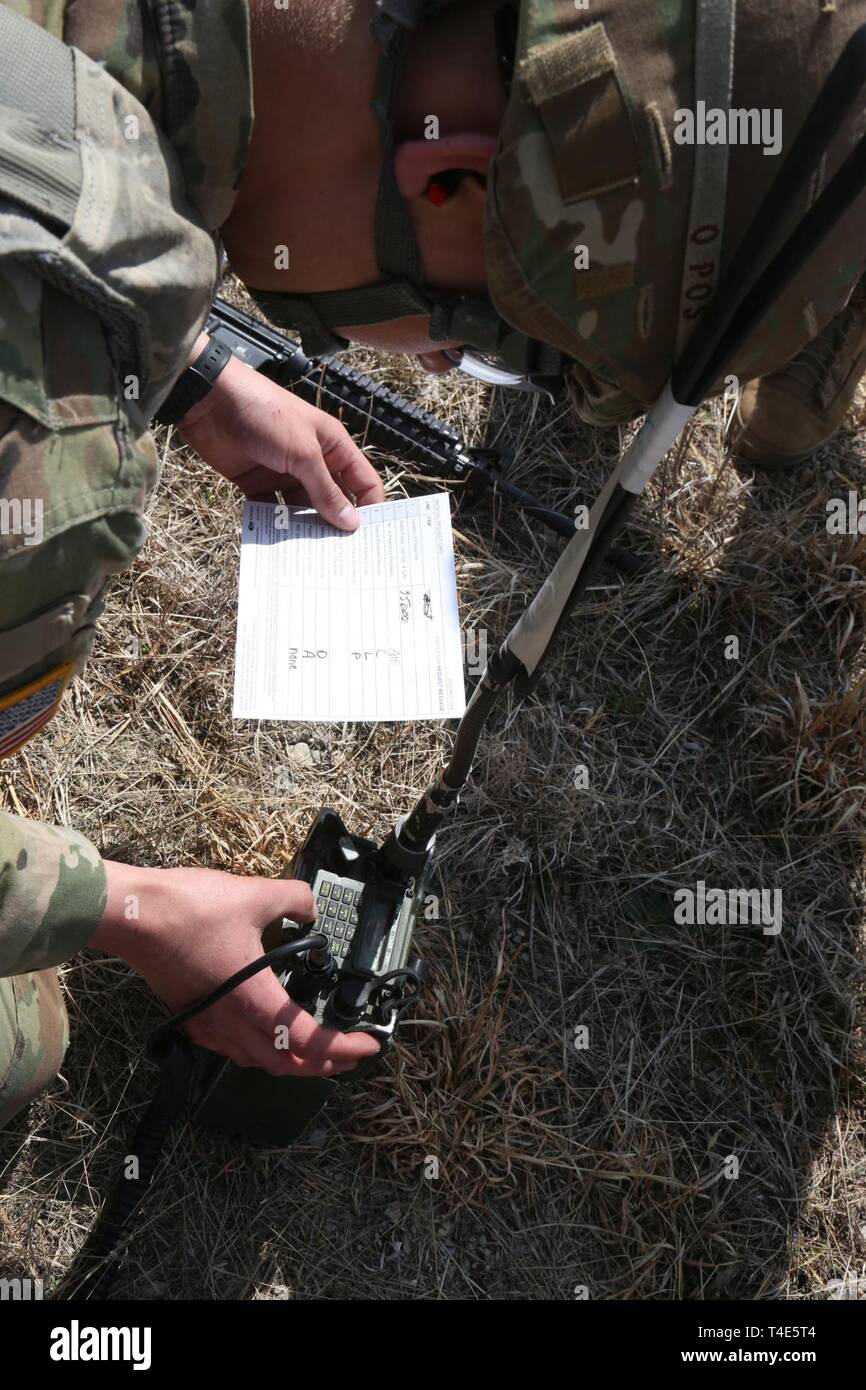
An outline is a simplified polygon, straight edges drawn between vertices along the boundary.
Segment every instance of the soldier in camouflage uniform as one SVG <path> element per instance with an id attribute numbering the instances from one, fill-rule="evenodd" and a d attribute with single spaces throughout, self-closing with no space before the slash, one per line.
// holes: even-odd
<path id="1" fill-rule="evenodd" d="M 149 422 L 194 350 L 218 280 L 216 233 L 230 211 L 249 142 L 252 114 L 248 17 L 244 2 L 213 0 L 206 6 L 114 0 L 85 5 L 34 2 L 0 7 L 0 464 L 5 511 L 0 544 L 0 752 L 12 753 L 46 723 L 89 653 L 107 579 L 130 565 L 146 538 L 142 507 L 157 470 Z M 259 955 L 261 929 L 280 915 L 314 916 L 308 886 L 190 870 L 142 870 L 103 862 L 94 846 L 78 833 L 0 814 L 0 1126 L 57 1072 L 67 1041 L 67 1020 L 54 967 L 88 944 L 124 955 L 174 1008 L 181 1006 Z M 269 971 L 237 992 L 238 1010 L 216 1006 L 197 1040 L 242 1062 L 280 1071 L 329 1073 L 350 1067 L 376 1044 L 320 1030 L 291 1004 Z M 337 525 L 352 526 L 354 512 L 332 472 L 362 501 L 383 495 L 375 472 L 336 421 L 309 408 L 291 415 L 293 452 L 304 461 L 304 491 Z M 278 428 L 254 434 L 247 426 L 244 457 L 251 466 L 239 482 L 254 493 L 287 483 L 287 444 Z M 239 363 L 230 363 L 220 390 L 252 381 L 246 404 L 269 414 L 267 385 Z M 29 29 L 23 11 L 55 40 L 36 60 L 39 82 L 25 73 Z M 40 503 L 39 525 L 17 526 L 15 510 Z M 291 1052 L 274 1049 L 274 1027 L 290 1023 Z M 225 470 L 237 470 L 239 450 L 225 452 Z M 130 921 L 133 899 L 141 914 Z"/>
<path id="2" fill-rule="evenodd" d="M 0 736 L 8 751 L 43 725 L 88 651 L 106 577 L 130 564 L 145 538 L 139 507 L 154 472 L 148 422 L 203 341 L 199 332 L 216 282 L 216 236 L 237 272 L 274 319 L 302 329 L 309 348 L 350 339 L 417 354 L 432 371 L 452 365 L 445 354 L 466 342 L 508 344 L 513 330 L 572 359 L 575 403 L 588 421 L 627 421 L 651 404 L 777 167 L 759 145 L 736 145 L 697 174 L 697 149 L 674 139 L 678 113 L 704 92 L 725 95 L 730 106 L 782 111 L 786 149 L 847 36 L 866 19 L 866 0 L 837 4 L 808 0 L 664 0 L 441 3 L 404 47 L 393 103 L 381 70 L 391 31 L 369 31 L 373 0 L 210 0 L 206 8 L 189 0 L 16 0 L 6 6 L 75 48 L 75 114 L 4 97 L 0 169 L 0 454 L 4 496 L 45 500 L 42 537 L 0 536 Z M 55 1072 L 65 1044 L 65 1018 L 52 968 L 86 943 L 122 954 L 177 1008 L 255 956 L 262 926 L 278 914 L 310 912 L 303 888 L 193 870 L 158 871 L 106 864 L 80 835 L 4 816 L 0 829 L 0 1123 Z M 864 207 L 854 207 L 733 366 L 748 387 L 740 406 L 740 453 L 761 463 L 791 461 L 839 424 L 864 367 Z M 370 467 L 333 422 L 232 362 L 209 393 L 183 416 L 182 433 L 204 458 L 252 495 L 290 486 L 342 526 L 353 525 L 350 495 L 362 504 L 382 494 Z M 269 1033 L 288 1016 L 298 1037 L 285 1068 L 320 1072 L 352 1066 L 368 1041 L 336 1038 L 297 1016 L 273 979 L 262 975 L 197 1021 L 192 1037 L 231 1056 L 275 1070 Z M 854 138 L 849 125 L 826 153 L 823 180 L 837 167 Z M 728 37 L 712 50 L 696 15 Z M 124 918 L 129 897 L 144 903 L 139 923 Z M 413 3 L 386 4 L 399 25 Z M 488 289 L 499 315 L 484 314 Z"/>

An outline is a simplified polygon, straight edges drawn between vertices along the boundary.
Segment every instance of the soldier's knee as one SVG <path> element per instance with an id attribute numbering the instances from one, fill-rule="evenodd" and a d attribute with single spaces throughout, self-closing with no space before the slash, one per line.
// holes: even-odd
<path id="1" fill-rule="evenodd" d="M 62 1063 L 68 1042 L 68 1020 L 57 975 L 53 969 L 19 976 L 0 978 L 0 1129 L 4 1126 L 55 1077 Z"/>

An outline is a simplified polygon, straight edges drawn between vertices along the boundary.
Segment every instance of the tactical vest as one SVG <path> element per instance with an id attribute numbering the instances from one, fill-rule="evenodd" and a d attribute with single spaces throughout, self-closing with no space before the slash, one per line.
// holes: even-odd
<path id="1" fill-rule="evenodd" d="M 242 0 L 209 0 L 207 18 L 193 5 L 148 0 L 150 48 L 124 27 L 100 63 L 0 3 L 0 622 L 0 757 L 15 750 L 51 717 L 70 677 L 87 659 L 107 577 L 130 566 L 146 536 L 142 507 L 157 470 L 148 423 L 183 369 L 212 302 L 219 268 L 214 233 L 230 209 L 251 125 L 251 86 L 246 7 Z M 110 5 L 96 17 L 71 6 L 70 26 L 94 24 L 97 41 L 106 37 Z M 125 71 L 148 105 L 109 72 L 111 64 Z M 197 46 L 217 60 L 193 74 Z M 114 18 L 125 27 L 132 9 L 118 2 Z M 215 116 L 222 108 L 228 125 L 222 130 Z"/>
<path id="2" fill-rule="evenodd" d="M 607 0 L 579 6 L 570 0 L 525 0 L 521 4 L 514 77 L 489 186 L 485 241 L 490 292 L 499 313 L 527 335 L 542 339 L 574 358 L 587 418 L 604 422 L 634 418 L 656 400 L 725 264 L 737 246 L 828 72 L 850 34 L 866 19 L 866 0 L 831 6 L 812 0 L 663 0 L 655 4 Z M 798 352 L 843 306 L 866 261 L 866 206 L 859 200 L 731 367 L 741 381 L 776 370 Z M 688 130 L 679 112 L 696 111 L 701 100 L 706 108 L 781 111 L 782 150 L 773 156 L 756 144 L 719 145 L 679 143 Z M 852 122 L 829 148 L 812 197 L 839 166 L 858 134 Z"/>

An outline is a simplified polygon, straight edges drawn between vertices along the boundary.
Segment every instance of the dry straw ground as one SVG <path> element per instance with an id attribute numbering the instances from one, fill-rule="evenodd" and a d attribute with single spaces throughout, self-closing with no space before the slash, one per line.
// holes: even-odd
<path id="1" fill-rule="evenodd" d="M 571 1299 L 580 1285 L 602 1299 L 827 1298 L 851 1291 L 866 1272 L 866 1168 L 862 1145 L 863 862 L 866 827 L 866 542 L 827 536 L 825 499 L 866 487 L 866 408 L 862 395 L 843 435 L 804 472 L 774 480 L 740 475 L 724 455 L 722 405 L 713 404 L 658 474 L 630 538 L 654 560 L 646 577 L 600 583 L 575 615 L 536 698 L 507 709 L 485 743 L 456 824 L 440 843 L 442 919 L 421 932 L 436 980 L 418 1020 L 378 1079 L 342 1097 L 293 1152 L 258 1152 L 188 1126 L 178 1127 L 117 1289 L 118 1297 L 231 1299 L 318 1298 Z M 164 469 L 150 508 L 152 534 L 140 563 L 113 591 L 96 655 L 52 730 L 2 773 L 7 807 L 81 828 L 110 856 L 154 865 L 197 864 L 265 875 L 279 872 L 320 803 L 334 805 L 359 833 L 383 835 L 425 784 L 450 736 L 442 726 L 238 725 L 230 716 L 240 498 L 192 455 L 163 437 Z M 139 1050 L 161 1007 L 121 962 L 89 953 L 64 970 L 74 1037 L 61 1080 L 3 1140 L 0 1161 L 2 1273 L 57 1279 L 81 1246 L 154 1080 Z M 592 496 L 611 465 L 618 437 L 577 426 L 568 411 L 417 373 L 403 361 L 361 358 L 362 364 L 468 432 L 516 449 L 515 478 L 564 509 Z M 462 622 L 499 640 L 541 580 L 561 544 L 487 501 L 455 521 Z M 673 891 L 701 879 L 710 885 L 783 889 L 784 929 L 674 925 Z M 393 496 L 412 482 L 398 460 L 378 457 Z M 739 635 L 741 659 L 724 659 L 726 635 Z M 425 1156 L 439 1159 L 439 1180 L 424 1178 Z M 589 790 L 575 789 L 576 765 L 589 769 Z M 574 1048 L 575 1026 L 588 1028 L 588 1049 Z M 737 1180 L 724 1176 L 728 1155 L 740 1160 Z"/>

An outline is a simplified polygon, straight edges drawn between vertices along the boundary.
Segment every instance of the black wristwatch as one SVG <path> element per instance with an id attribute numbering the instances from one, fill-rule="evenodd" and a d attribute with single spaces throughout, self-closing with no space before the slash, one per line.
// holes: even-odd
<path id="1" fill-rule="evenodd" d="M 217 379 L 233 355 L 231 349 L 210 335 L 207 345 L 182 374 L 155 416 L 158 423 L 175 425 L 181 422 L 187 413 L 212 390 Z"/>

